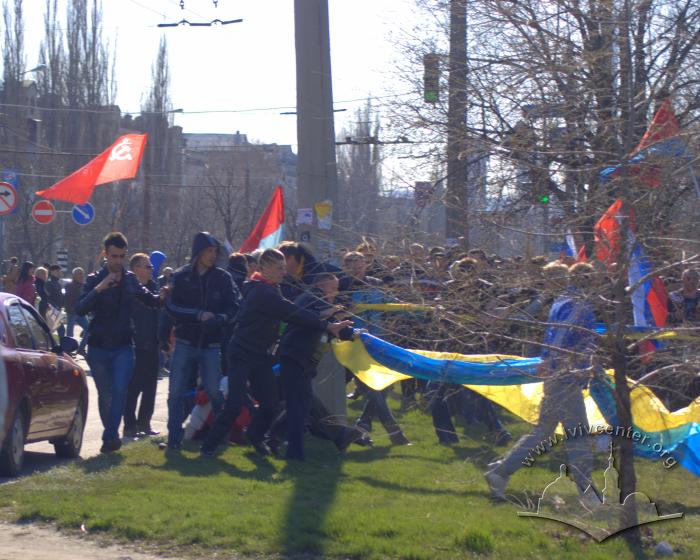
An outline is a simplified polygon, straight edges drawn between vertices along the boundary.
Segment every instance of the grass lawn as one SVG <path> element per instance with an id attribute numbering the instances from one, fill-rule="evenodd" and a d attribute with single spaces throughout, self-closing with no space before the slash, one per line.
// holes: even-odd
<path id="1" fill-rule="evenodd" d="M 0 506 L 6 517 L 17 520 L 46 520 L 71 529 L 80 527 L 118 539 L 139 541 L 176 555 L 224 558 L 236 554 L 293 556 L 316 555 L 334 558 L 391 558 L 414 559 L 482 557 L 503 558 L 566 558 L 577 559 L 654 557 L 654 545 L 662 540 L 672 544 L 675 559 L 700 557 L 700 481 L 679 467 L 667 470 L 659 463 L 637 461 L 638 487 L 657 503 L 660 514 L 684 512 L 684 519 L 658 522 L 643 529 L 645 548 L 633 551 L 619 535 L 599 544 L 577 530 L 553 521 L 517 517 L 517 501 L 535 500 L 545 486 L 557 476 L 564 448 L 537 460 L 536 466 L 521 469 L 510 481 L 513 503 L 491 504 L 482 474 L 486 464 L 506 449 L 492 446 L 481 427 L 458 428 L 465 435 L 455 448 L 438 446 L 429 415 L 415 411 L 400 416 L 400 422 L 415 445 L 407 447 L 391 447 L 380 425 L 375 425 L 375 448 L 354 447 L 343 457 L 338 456 L 332 443 L 308 439 L 310 460 L 303 464 L 288 464 L 282 460 L 257 457 L 249 448 L 230 447 L 214 459 L 200 459 L 195 444 L 177 453 L 160 451 L 153 441 L 130 443 L 119 453 L 70 464 L 0 487 Z M 528 430 L 526 424 L 510 419 L 509 427 L 516 436 Z M 597 459 L 596 478 L 600 483 L 607 458 L 603 452 Z"/>

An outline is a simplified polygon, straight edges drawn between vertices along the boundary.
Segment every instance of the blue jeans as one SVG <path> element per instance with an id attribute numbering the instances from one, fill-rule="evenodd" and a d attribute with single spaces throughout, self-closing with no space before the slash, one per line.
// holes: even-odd
<path id="1" fill-rule="evenodd" d="M 190 390 L 189 381 L 192 371 L 198 371 L 205 391 L 209 398 L 215 413 L 219 412 L 223 404 L 223 397 L 219 391 L 220 375 L 220 354 L 221 350 L 219 346 L 204 348 L 195 347 L 180 339 L 176 339 L 171 361 L 171 368 L 169 380 L 168 409 L 168 445 L 179 445 L 184 437 L 183 422 L 187 414 L 184 408 L 186 393 Z"/>
<path id="2" fill-rule="evenodd" d="M 67 314 L 67 326 L 66 335 L 70 337 L 74 337 L 74 328 L 76 324 L 80 326 L 82 330 L 82 334 L 79 349 L 84 350 L 86 344 L 87 336 L 87 332 L 89 323 L 86 317 L 75 314 Z"/>
<path id="3" fill-rule="evenodd" d="M 103 442 L 119 438 L 119 429 L 124 411 L 129 383 L 133 374 L 134 360 L 134 354 L 132 346 L 125 346 L 115 349 L 105 349 L 90 345 L 88 352 L 87 359 L 98 393 L 98 405 L 100 417 L 104 427 Z"/>

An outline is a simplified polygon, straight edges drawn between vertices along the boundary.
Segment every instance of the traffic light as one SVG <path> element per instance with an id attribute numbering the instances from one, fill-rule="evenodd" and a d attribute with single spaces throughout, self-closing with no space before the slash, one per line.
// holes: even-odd
<path id="1" fill-rule="evenodd" d="M 424 101 L 428 103 L 435 103 L 439 100 L 440 78 L 440 55 L 434 53 L 430 53 L 423 56 L 424 72 Z"/>
<path id="2" fill-rule="evenodd" d="M 542 204 L 548 204 L 550 201 L 550 196 L 547 194 L 540 194 L 542 195 L 538 195 L 538 201 Z"/>

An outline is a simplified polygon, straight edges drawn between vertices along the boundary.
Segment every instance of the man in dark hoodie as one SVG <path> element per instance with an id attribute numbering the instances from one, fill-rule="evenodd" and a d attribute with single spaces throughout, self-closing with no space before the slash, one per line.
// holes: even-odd
<path id="1" fill-rule="evenodd" d="M 121 232 L 112 232 L 105 237 L 103 241 L 106 264 L 97 272 L 89 275 L 83 287 L 82 295 L 76 307 L 76 314 L 83 316 L 90 313 L 87 361 L 97 388 L 99 412 L 104 427 L 102 453 L 117 451 L 122 446 L 118 432 L 125 406 L 128 386 L 133 373 L 134 361 L 132 321 L 132 308 L 136 300 L 151 308 L 158 308 L 166 291 L 162 291 L 160 295 L 154 294 L 141 285 L 134 274 L 124 269 L 123 264 L 127 250 L 127 239 Z"/>
<path id="2" fill-rule="evenodd" d="M 272 370 L 275 349 L 281 322 L 298 324 L 337 336 L 342 329 L 351 326 L 351 321 L 332 323 L 320 318 L 318 314 L 299 307 L 281 295 L 279 285 L 286 273 L 286 265 L 284 255 L 276 249 L 266 249 L 261 255 L 259 261 L 260 270 L 252 275 L 250 280 L 244 284 L 243 299 L 236 320 L 233 335 L 227 349 L 230 368 L 228 377 L 229 389 L 226 405 L 218 415 L 201 449 L 202 455 L 211 456 L 228 433 L 233 422 L 240 412 L 245 396 L 248 382 L 259 407 L 247 432 L 248 440 L 261 455 L 268 455 L 270 451 L 263 439 L 273 420 L 277 406 L 276 386 Z"/>
<path id="3" fill-rule="evenodd" d="M 174 323 L 176 340 L 172 356 L 168 402 L 168 447 L 175 450 L 180 449 L 184 433 L 182 424 L 185 417 L 185 397 L 189 387 L 189 379 L 193 367 L 198 367 L 204 389 L 210 399 L 214 411 L 218 412 L 223 404 L 223 398 L 219 390 L 221 360 L 222 330 L 232 321 L 238 309 L 240 294 L 229 273 L 215 265 L 220 244 L 209 232 L 199 232 L 194 237 L 190 263 L 172 274 L 171 291 L 166 303 L 166 308 Z"/>
<path id="4" fill-rule="evenodd" d="M 132 313 L 134 332 L 134 374 L 129 385 L 124 414 L 124 437 L 135 437 L 140 434 L 150 436 L 159 434 L 151 428 L 151 420 L 154 410 L 159 368 L 158 320 L 161 310 L 149 308 L 138 301 L 132 306 Z M 148 255 L 144 253 L 135 253 L 130 260 L 130 268 L 141 284 L 154 294 L 158 293 L 157 283 L 152 279 L 153 266 Z M 139 394 L 141 398 L 137 417 L 136 411 Z"/>

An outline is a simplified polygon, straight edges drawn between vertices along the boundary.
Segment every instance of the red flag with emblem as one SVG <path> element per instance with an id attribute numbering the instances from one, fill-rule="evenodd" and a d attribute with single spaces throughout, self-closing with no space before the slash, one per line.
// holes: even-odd
<path id="1" fill-rule="evenodd" d="M 123 179 L 131 179 L 136 176 L 146 142 L 147 134 L 128 134 L 120 137 L 106 150 L 82 167 L 68 176 L 47 189 L 35 192 L 37 195 L 49 199 L 60 200 L 77 204 L 85 204 L 90 198 L 95 186 Z"/>

